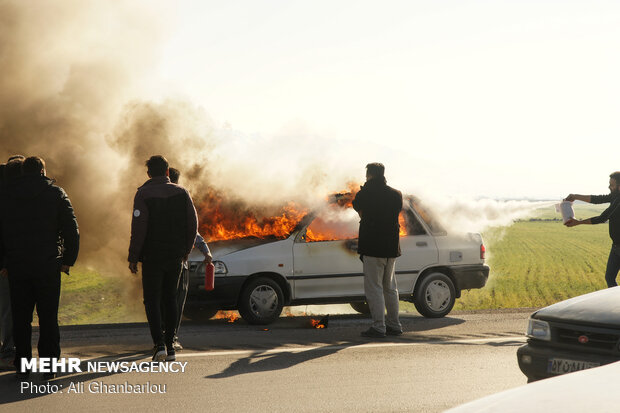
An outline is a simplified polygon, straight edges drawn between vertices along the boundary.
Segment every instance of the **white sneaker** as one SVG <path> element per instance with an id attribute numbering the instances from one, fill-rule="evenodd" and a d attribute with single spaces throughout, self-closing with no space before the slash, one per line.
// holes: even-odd
<path id="1" fill-rule="evenodd" d="M 160 362 L 165 361 L 166 357 L 166 347 L 164 346 L 157 346 L 155 349 L 154 354 L 152 360 L 155 361 Z"/>

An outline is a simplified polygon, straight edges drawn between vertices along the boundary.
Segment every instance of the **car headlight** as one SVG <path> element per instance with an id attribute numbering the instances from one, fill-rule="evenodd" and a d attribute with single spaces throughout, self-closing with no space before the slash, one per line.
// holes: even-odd
<path id="1" fill-rule="evenodd" d="M 228 272 L 226 265 L 223 262 L 219 261 L 213 261 L 214 269 L 214 274 L 227 274 Z M 196 273 L 197 274 L 204 276 L 206 268 L 206 264 L 205 262 L 202 262 L 197 266 Z"/>
<path id="2" fill-rule="evenodd" d="M 527 334 L 528 337 L 541 340 L 550 341 L 551 339 L 551 332 L 550 327 L 548 322 L 531 318 L 530 318 L 528 323 Z"/>
<path id="3" fill-rule="evenodd" d="M 217 274 L 227 274 L 228 272 L 227 268 L 224 262 L 220 261 L 213 261 L 214 269 L 214 273 Z"/>

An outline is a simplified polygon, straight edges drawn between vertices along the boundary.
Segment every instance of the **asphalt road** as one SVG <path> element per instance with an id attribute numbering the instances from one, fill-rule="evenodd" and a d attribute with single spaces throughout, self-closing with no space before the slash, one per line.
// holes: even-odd
<path id="1" fill-rule="evenodd" d="M 61 332 L 64 357 L 80 357 L 83 372 L 62 374 L 47 384 L 35 373 L 22 385 L 11 372 L 0 374 L 0 411 L 21 412 L 117 411 L 122 410 L 144 411 L 287 412 L 350 412 L 383 411 L 434 412 L 443 410 L 480 397 L 525 384 L 526 380 L 517 367 L 516 348 L 526 341 L 523 336 L 530 310 L 514 310 L 501 312 L 455 313 L 443 319 L 426 319 L 418 315 L 402 314 L 405 334 L 400 337 L 377 340 L 363 339 L 358 333 L 369 326 L 369 320 L 359 315 L 331 315 L 327 329 L 310 328 L 310 317 L 283 317 L 276 323 L 266 327 L 249 326 L 242 321 L 228 323 L 224 320 L 214 320 L 204 323 L 185 323 L 179 335 L 186 349 L 178 353 L 175 368 L 184 372 L 131 372 L 87 371 L 88 362 L 123 362 L 129 368 L 151 360 L 150 338 L 146 324 L 65 327 Z M 112 393 L 133 389 L 144 393 Z"/>

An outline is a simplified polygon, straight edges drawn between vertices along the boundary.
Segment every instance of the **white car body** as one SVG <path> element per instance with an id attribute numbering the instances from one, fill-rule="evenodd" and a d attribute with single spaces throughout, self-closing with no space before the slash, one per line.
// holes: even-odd
<path id="1" fill-rule="evenodd" d="M 190 256 L 190 285 L 188 303 L 211 309 L 238 309 L 246 321 L 259 324 L 273 321 L 277 316 L 264 317 L 267 306 L 280 313 L 282 305 L 343 303 L 365 301 L 362 263 L 357 252 L 357 228 L 359 217 L 350 209 L 334 218 L 333 212 L 327 211 L 325 217 L 318 214 L 319 220 L 345 228 L 348 235 L 342 239 L 310 242 L 307 238 L 308 228 L 313 229 L 314 215 L 306 217 L 285 240 L 235 240 L 210 243 L 216 268 L 215 291 L 204 291 L 202 255 L 195 250 Z M 396 261 L 396 278 L 401 299 L 414 302 L 419 310 L 429 307 L 426 316 L 439 317 L 448 313 L 462 289 L 479 288 L 485 286 L 489 269 L 484 263 L 484 248 L 480 234 L 471 233 L 460 236 L 450 235 L 430 220 L 425 221 L 420 217 L 429 215 L 411 198 L 406 198 L 403 213 L 408 235 L 400 237 L 402 255 Z M 269 279 L 275 282 L 281 291 L 272 284 L 256 291 L 262 291 L 262 297 L 247 290 L 249 282 L 257 279 Z M 444 274 L 427 286 L 425 292 L 415 299 L 416 291 L 421 286 L 421 280 L 430 274 Z M 262 301 L 263 318 L 259 315 L 261 304 L 250 310 L 244 300 Z"/>

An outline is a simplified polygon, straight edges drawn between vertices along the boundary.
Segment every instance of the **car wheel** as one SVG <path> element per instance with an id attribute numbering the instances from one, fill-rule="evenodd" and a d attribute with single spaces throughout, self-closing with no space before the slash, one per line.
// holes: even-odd
<path id="1" fill-rule="evenodd" d="M 451 279 L 445 274 L 438 272 L 433 272 L 426 275 L 419 283 L 415 292 L 414 301 L 415 306 L 419 313 L 428 318 L 438 318 L 443 317 L 451 311 L 454 305 L 456 296 L 455 288 Z"/>
<path id="2" fill-rule="evenodd" d="M 370 310 L 369 306 L 367 302 L 351 302 L 350 304 L 353 309 L 358 312 L 362 314 L 370 314 Z"/>
<path id="3" fill-rule="evenodd" d="M 190 320 L 197 321 L 205 321 L 210 319 L 220 310 L 209 308 L 184 308 L 183 315 Z"/>
<path id="4" fill-rule="evenodd" d="M 250 281 L 241 292 L 238 310 L 244 320 L 250 324 L 259 325 L 269 324 L 276 320 L 280 316 L 283 306 L 283 294 L 281 289 L 277 282 L 269 278 L 260 277 Z"/>

